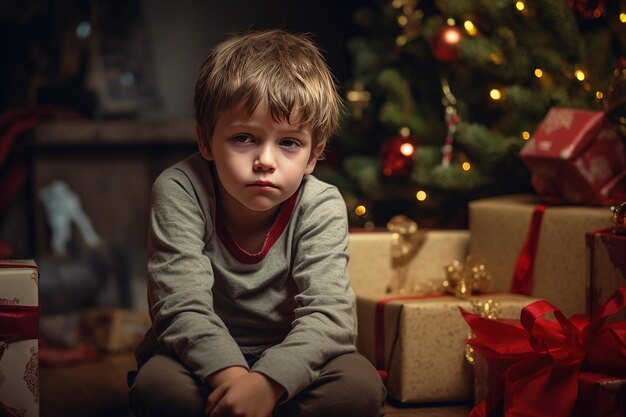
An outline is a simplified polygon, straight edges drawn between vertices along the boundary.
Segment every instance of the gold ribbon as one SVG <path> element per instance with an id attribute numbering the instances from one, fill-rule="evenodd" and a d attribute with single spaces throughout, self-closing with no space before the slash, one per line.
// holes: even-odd
<path id="1" fill-rule="evenodd" d="M 491 299 L 486 299 L 484 300 L 477 300 L 471 302 L 472 308 L 473 313 L 482 317 L 492 320 L 498 319 L 501 314 L 499 303 Z M 468 344 L 466 344 L 465 351 L 465 357 L 467 361 L 470 365 L 475 365 L 474 351 L 472 347 Z M 467 339 L 470 339 L 474 337 L 474 335 L 471 331 Z"/>
<path id="2" fill-rule="evenodd" d="M 443 282 L 443 287 L 445 291 L 454 295 L 458 298 L 465 299 L 469 296 L 475 293 L 488 291 L 491 283 L 491 276 L 486 269 L 485 265 L 481 261 L 474 259 L 470 254 L 463 263 L 455 259 L 446 269 L 447 280 Z"/>
<path id="3" fill-rule="evenodd" d="M 408 273 L 408 266 L 410 262 L 415 256 L 424 242 L 424 235 L 418 232 L 418 224 L 404 215 L 396 215 L 387 224 L 387 229 L 392 233 L 391 242 L 391 259 L 392 275 L 390 283 L 387 288 L 387 293 L 396 294 L 402 294 L 414 292 L 415 288 L 410 288 L 407 281 Z"/>

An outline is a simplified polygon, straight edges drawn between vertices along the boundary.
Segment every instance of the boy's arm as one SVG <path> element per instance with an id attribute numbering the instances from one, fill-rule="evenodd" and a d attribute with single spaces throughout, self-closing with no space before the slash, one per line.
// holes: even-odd
<path id="1" fill-rule="evenodd" d="M 152 201 L 149 226 L 148 265 L 148 297 L 154 332 L 160 343 L 177 355 L 186 366 L 203 379 L 221 369 L 233 366 L 249 368 L 236 343 L 232 338 L 223 322 L 214 312 L 212 293 L 214 277 L 210 259 L 203 253 L 205 233 L 211 233 L 212 225 L 209 213 L 204 211 L 199 201 L 203 196 L 198 186 L 194 188 L 186 175 L 176 169 L 167 171 L 156 180 L 152 192 Z"/>
<path id="2" fill-rule="evenodd" d="M 298 218 L 299 224 L 294 240 L 297 246 L 292 267 L 292 275 L 300 293 L 295 298 L 297 305 L 292 329 L 283 342 L 266 350 L 251 370 L 265 374 L 286 389 L 287 400 L 312 383 L 317 376 L 317 370 L 329 360 L 341 354 L 355 351 L 356 321 L 353 307 L 354 297 L 347 270 L 348 256 L 347 252 L 348 234 L 347 214 L 345 204 L 337 189 L 328 187 L 308 201 L 303 200 Z"/>

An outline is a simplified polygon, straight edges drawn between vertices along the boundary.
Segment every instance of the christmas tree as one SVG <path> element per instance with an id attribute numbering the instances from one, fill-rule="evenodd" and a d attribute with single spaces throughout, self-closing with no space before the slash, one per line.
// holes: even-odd
<path id="1" fill-rule="evenodd" d="M 339 135 L 330 148 L 328 163 L 321 165 L 316 174 L 340 188 L 347 202 L 352 226 L 384 226 L 393 215 L 406 214 L 423 227 L 465 227 L 467 202 L 485 196 L 532 191 L 527 170 L 519 158 L 520 151 L 551 106 L 602 110 L 622 56 L 626 56 L 626 1 L 578 0 L 376 0 L 372 5 L 355 11 L 354 18 L 363 31 L 349 41 L 348 48 L 353 58 L 353 77 L 345 87 L 348 110 Z"/>

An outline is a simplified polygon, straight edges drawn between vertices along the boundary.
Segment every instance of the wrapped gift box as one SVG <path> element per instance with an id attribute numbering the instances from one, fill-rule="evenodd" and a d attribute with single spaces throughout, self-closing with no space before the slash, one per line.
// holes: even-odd
<path id="1" fill-rule="evenodd" d="M 110 353 L 133 350 L 143 338 L 151 325 L 150 317 L 147 313 L 124 309 L 110 308 L 99 308 L 87 310 L 81 313 L 81 333 L 85 342 L 94 346 L 100 350 Z"/>
<path id="2" fill-rule="evenodd" d="M 593 316 L 598 312 L 599 306 L 605 302 L 613 293 L 616 290 L 626 284 L 626 235 L 618 235 L 613 232 L 613 228 L 606 228 L 592 232 L 588 232 L 586 236 L 587 250 L 587 271 L 589 282 L 589 313 Z M 626 311 L 622 311 L 619 318 L 626 321 Z"/>
<path id="3" fill-rule="evenodd" d="M 592 372 L 583 372 L 578 375 L 578 394 L 573 408 L 572 417 L 621 417 L 626 415 L 626 378 L 617 377 L 605 374 Z M 477 351 L 474 355 L 475 359 L 475 403 L 479 404 L 486 399 L 489 390 L 488 381 L 490 373 L 502 374 L 516 361 L 503 359 L 501 360 L 487 359 Z"/>
<path id="4" fill-rule="evenodd" d="M 585 266 L 585 255 L 586 251 L 585 236 L 587 232 L 611 226 L 612 211 L 608 207 L 547 206 L 540 226 L 538 243 L 534 258 L 531 295 L 538 298 L 546 299 L 559 306 L 565 314 L 585 313 L 587 309 L 587 291 L 589 284 Z M 485 265 L 492 275 L 492 291 L 497 292 L 510 292 L 516 263 L 527 236 L 535 207 L 540 202 L 537 196 L 527 195 L 508 195 L 472 201 L 469 205 L 469 225 L 471 236 L 469 247 L 469 253 L 483 260 Z"/>
<path id="5" fill-rule="evenodd" d="M 483 416 L 514 415 L 566 417 L 592 416 L 613 417 L 622 416 L 626 407 L 626 321 L 615 321 L 615 315 L 626 306 L 626 288 L 619 288 L 600 308 L 597 317 L 573 316 L 569 319 L 552 304 L 544 300 L 539 300 L 523 308 L 518 320 L 489 320 L 462 310 L 462 315 L 475 334 L 468 342 L 473 348 L 476 361 L 475 376 L 476 404 L 470 415 Z"/>
<path id="6" fill-rule="evenodd" d="M 352 286 L 357 294 L 384 294 L 391 283 L 393 270 L 391 260 L 392 232 L 375 232 L 351 231 L 350 236 L 348 250 L 350 254 L 350 261 L 348 265 Z M 420 230 L 416 240 L 420 243 L 417 251 L 407 266 L 407 284 L 429 283 L 433 281 L 442 281 L 446 278 L 445 269 L 454 259 L 462 260 L 466 257 L 469 240 L 469 230 L 434 230 L 424 231 Z"/>
<path id="7" fill-rule="evenodd" d="M 35 417 L 39 415 L 39 376 L 38 353 L 38 321 L 39 317 L 38 296 L 38 268 L 34 261 L 30 260 L 0 260 L 0 341 L 0 415 L 4 415 L 2 408 L 5 407 L 17 415 L 27 417 Z"/>
<path id="8" fill-rule="evenodd" d="M 534 135 L 525 145 L 520 153 L 521 160 L 529 167 L 533 175 L 532 182 L 538 193 L 551 198 L 558 202 L 591 205 L 602 205 L 622 202 L 610 198 L 621 198 L 626 191 L 623 179 L 626 175 L 626 153 L 624 145 L 612 124 L 603 112 L 561 108 L 552 108 L 540 124 Z"/>
<path id="9" fill-rule="evenodd" d="M 468 301 L 449 296 L 400 296 L 395 300 L 387 302 L 385 296 L 357 295 L 358 330 L 357 349 L 380 370 L 385 370 L 389 373 L 386 382 L 388 393 L 392 398 L 401 402 L 431 402 L 472 400 L 473 396 L 473 381 L 472 370 L 465 358 L 465 347 L 471 331 L 459 313 L 459 307 L 472 311 L 471 300 L 492 299 L 499 303 L 501 317 L 518 317 L 522 308 L 534 300 L 529 297 L 507 294 L 494 294 L 470 297 Z"/>
<path id="10" fill-rule="evenodd" d="M 618 378 L 598 373 L 586 372 L 580 374 L 578 380 L 578 396 L 572 417 L 585 417 L 589 416 L 600 417 L 618 417 L 626 415 L 626 378 Z"/>

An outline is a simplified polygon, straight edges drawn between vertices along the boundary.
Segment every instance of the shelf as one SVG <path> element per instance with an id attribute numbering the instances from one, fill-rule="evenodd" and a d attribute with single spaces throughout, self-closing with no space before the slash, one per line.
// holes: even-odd
<path id="1" fill-rule="evenodd" d="M 34 130 L 34 146 L 38 148 L 73 147 L 123 147 L 128 146 L 132 147 L 153 145 L 160 146 L 179 146 L 188 147 L 195 146 L 195 121 L 190 119 L 183 120 L 159 121 L 117 120 L 109 121 L 102 121 L 80 120 L 72 121 L 64 120 L 42 123 Z"/>

